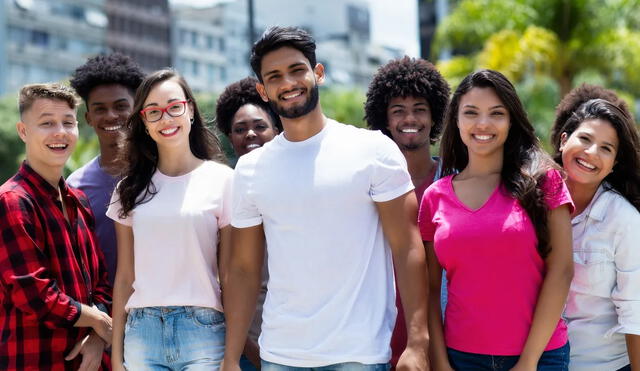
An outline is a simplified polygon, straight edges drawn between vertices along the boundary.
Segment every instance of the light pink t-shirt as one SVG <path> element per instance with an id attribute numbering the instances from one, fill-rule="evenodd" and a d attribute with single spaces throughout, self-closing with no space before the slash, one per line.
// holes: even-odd
<path id="1" fill-rule="evenodd" d="M 518 201 L 509 195 L 503 184 L 497 187 L 483 206 L 476 210 L 471 210 L 458 199 L 452 185 L 452 175 L 435 182 L 424 194 L 419 213 L 419 225 L 424 241 L 434 241 L 434 249 L 439 262 L 446 271 L 448 295 L 444 328 L 446 346 L 456 350 L 471 353 L 497 355 L 517 355 L 521 354 L 531 326 L 536 305 L 545 274 L 545 265 L 536 248 L 537 240 L 534 227 L 529 217 Z M 568 203 L 572 210 L 573 205 L 568 191 L 558 171 L 550 170 L 543 186 L 549 210 Z M 559 319 L 557 326 L 545 350 L 557 349 L 567 342 L 567 329 L 564 320 Z"/>

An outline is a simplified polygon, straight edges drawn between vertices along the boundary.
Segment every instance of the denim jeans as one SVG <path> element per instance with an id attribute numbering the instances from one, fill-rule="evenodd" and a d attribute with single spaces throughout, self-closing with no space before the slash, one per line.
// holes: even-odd
<path id="1" fill-rule="evenodd" d="M 509 371 L 517 362 L 520 356 L 495 356 L 462 352 L 448 348 L 449 361 L 453 369 L 457 371 Z M 554 350 L 545 351 L 538 362 L 537 371 L 568 371 L 570 347 L 568 342 L 563 346 Z"/>
<path id="2" fill-rule="evenodd" d="M 278 364 L 262 360 L 261 371 L 388 371 L 390 367 L 389 363 L 377 364 L 365 364 L 354 362 L 341 363 L 319 367 L 295 367 Z"/>
<path id="3" fill-rule="evenodd" d="M 151 370 L 218 370 L 224 355 L 225 337 L 225 326 L 223 313 L 211 308 L 182 306 L 172 307 L 151 307 L 130 309 L 125 327 L 124 350 L 124 365 L 127 370 L 144 371 Z"/>

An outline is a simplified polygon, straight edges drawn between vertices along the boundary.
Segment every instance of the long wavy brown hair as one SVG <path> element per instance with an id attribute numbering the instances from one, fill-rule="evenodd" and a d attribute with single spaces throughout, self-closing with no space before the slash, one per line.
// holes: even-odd
<path id="1" fill-rule="evenodd" d="M 511 125 L 504 145 L 503 162 L 501 173 L 501 180 L 510 195 L 518 200 L 527 213 L 535 228 L 537 239 L 537 250 L 541 257 L 545 258 L 551 250 L 547 216 L 548 208 L 545 201 L 546 197 L 543 188 L 548 170 L 553 168 L 560 169 L 543 150 L 514 87 L 503 74 L 492 70 L 480 70 L 465 77 L 454 93 L 445 115 L 444 128 L 440 149 L 443 176 L 451 175 L 463 170 L 468 165 L 469 157 L 468 151 L 460 136 L 458 128 L 458 114 L 461 97 L 474 88 L 492 88 L 509 112 Z"/>

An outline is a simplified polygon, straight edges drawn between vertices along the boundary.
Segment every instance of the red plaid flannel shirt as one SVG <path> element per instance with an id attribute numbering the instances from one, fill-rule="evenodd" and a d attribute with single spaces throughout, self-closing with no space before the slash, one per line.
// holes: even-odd
<path id="1" fill-rule="evenodd" d="M 72 327 L 80 315 L 80 303 L 95 305 L 106 311 L 110 309 L 111 297 L 103 257 L 94 234 L 94 218 L 85 195 L 80 191 L 67 187 L 64 181 L 60 180 L 60 190 L 66 207 L 69 223 L 65 219 L 58 197 L 58 190 L 48 183 L 25 163 L 21 167 L 17 174 L 0 187 L 0 370 L 78 370 L 81 356 L 68 362 L 63 359 L 90 329 Z"/>

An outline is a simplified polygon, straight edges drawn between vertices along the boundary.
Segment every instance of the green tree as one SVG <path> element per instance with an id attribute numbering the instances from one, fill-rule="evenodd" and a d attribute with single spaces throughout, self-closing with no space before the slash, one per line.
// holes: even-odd
<path id="1" fill-rule="evenodd" d="M 467 59 L 466 66 L 471 68 L 458 72 L 466 73 L 476 68 L 489 68 L 501 71 L 511 79 L 518 82 L 531 75 L 544 75 L 552 78 L 558 85 L 562 96 L 579 82 L 579 77 L 590 73 L 600 75 L 606 86 L 640 96 L 640 72 L 637 68 L 637 62 L 640 58 L 640 0 L 461 0 L 451 13 L 438 28 L 433 52 L 437 55 L 446 48 L 465 56 L 442 63 L 442 70 L 456 69 L 449 65 L 461 66 L 460 58 Z"/>
<path id="2" fill-rule="evenodd" d="M 17 97 L 15 95 L 3 97 L 0 101 L 0 185 L 15 173 L 24 154 L 24 145 L 22 141 L 19 137 L 16 131 L 16 124 L 19 120 L 19 116 L 17 106 Z"/>

